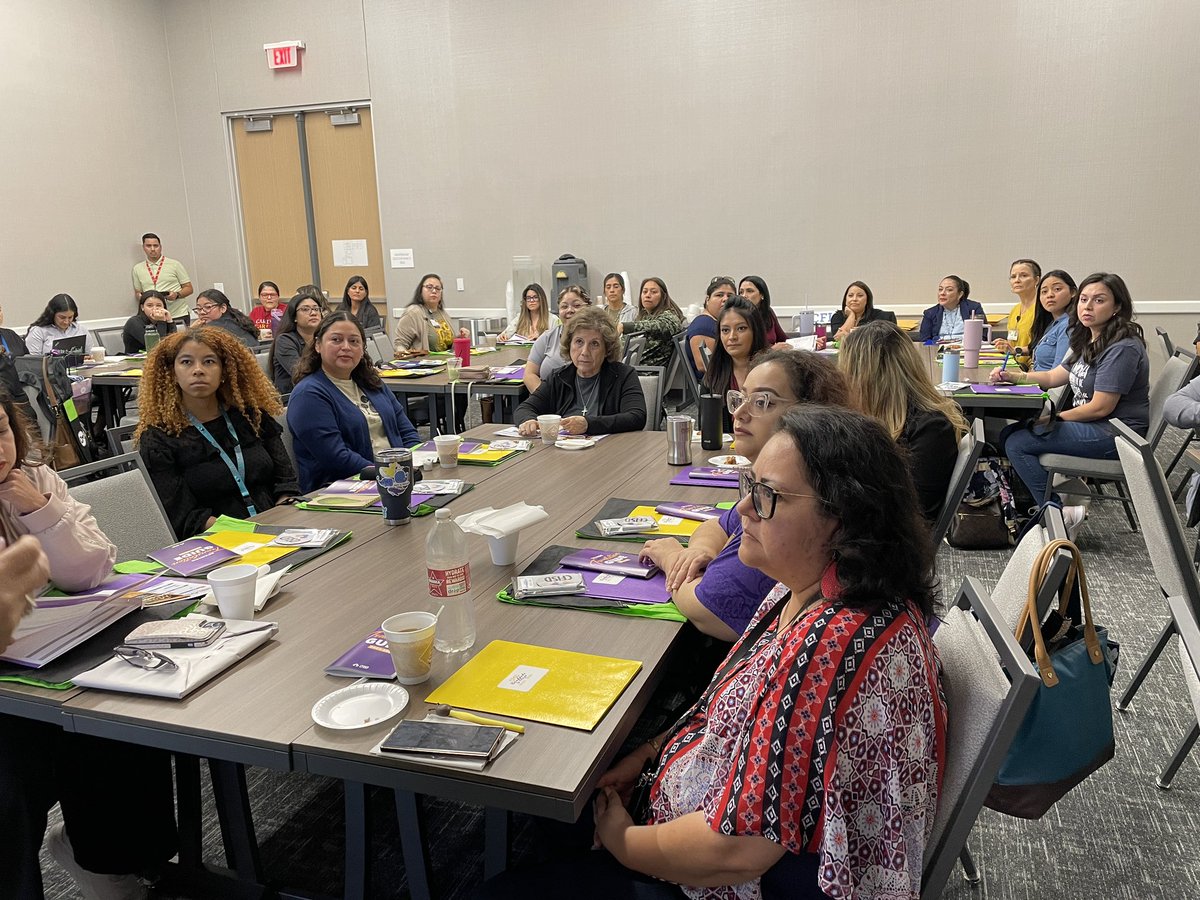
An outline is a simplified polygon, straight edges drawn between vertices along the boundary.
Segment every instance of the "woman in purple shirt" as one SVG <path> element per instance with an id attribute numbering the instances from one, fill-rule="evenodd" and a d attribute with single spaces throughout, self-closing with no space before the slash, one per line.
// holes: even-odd
<path id="1" fill-rule="evenodd" d="M 703 522 L 690 538 L 686 549 L 674 537 L 647 541 L 642 556 L 652 560 L 666 573 L 667 586 L 677 606 L 701 632 L 728 643 L 740 636 L 776 581 L 741 562 L 738 555 L 742 532 L 740 515 L 729 509 L 720 519 Z M 849 407 L 849 392 L 844 377 L 830 359 L 807 351 L 769 350 L 757 356 L 742 388 L 726 392 L 726 403 L 732 415 L 737 452 L 754 462 L 786 410 L 804 402 Z"/>

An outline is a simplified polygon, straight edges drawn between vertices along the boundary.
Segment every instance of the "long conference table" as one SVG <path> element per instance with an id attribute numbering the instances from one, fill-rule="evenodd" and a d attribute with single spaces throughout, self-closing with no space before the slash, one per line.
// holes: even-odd
<path id="1" fill-rule="evenodd" d="M 292 572 L 258 618 L 279 622 L 278 635 L 254 653 L 182 701 L 81 689 L 60 693 L 19 686 L 0 686 L 0 709 L 59 722 L 67 729 L 210 759 L 217 799 L 243 817 L 227 835 L 227 851 L 238 877 L 250 884 L 262 883 L 244 790 L 244 764 L 327 775 L 345 781 L 347 813 L 345 896 L 368 896 L 370 851 L 365 822 L 365 784 L 395 789 L 407 875 L 413 897 L 431 896 L 416 795 L 428 794 L 486 807 L 485 873 L 492 875 L 507 862 L 507 813 L 516 811 L 567 821 L 575 821 L 649 699 L 680 626 L 671 622 L 582 611 L 518 606 L 499 602 L 494 595 L 547 545 L 588 546 L 574 535 L 608 497 L 709 502 L 735 498 L 736 491 L 667 484 L 677 469 L 666 464 L 666 435 L 658 431 L 608 436 L 586 451 L 568 451 L 539 444 L 494 468 L 461 465 L 453 474 L 477 485 L 449 506 L 456 514 L 523 501 L 544 506 L 550 518 L 521 532 L 516 566 L 494 566 L 484 538 L 469 535 L 472 584 L 468 599 L 475 605 L 478 637 L 473 650 L 451 655 L 437 652 L 431 680 L 413 688 L 404 717 L 422 719 L 430 708 L 423 699 L 476 651 L 499 639 L 639 660 L 643 668 L 592 732 L 528 721 L 526 733 L 480 773 L 371 755 L 370 750 L 399 720 L 356 731 L 333 731 L 314 724 L 310 710 L 318 698 L 351 682 L 323 674 L 323 667 L 398 611 L 430 608 L 424 569 L 424 544 L 435 517 L 427 516 L 391 529 L 375 516 L 277 507 L 258 517 L 269 524 L 352 529 L 351 540 Z M 489 437 L 499 426 L 482 426 L 466 436 Z M 181 828 L 194 828 L 181 805 Z M 693 444 L 696 463 L 709 455 Z"/>

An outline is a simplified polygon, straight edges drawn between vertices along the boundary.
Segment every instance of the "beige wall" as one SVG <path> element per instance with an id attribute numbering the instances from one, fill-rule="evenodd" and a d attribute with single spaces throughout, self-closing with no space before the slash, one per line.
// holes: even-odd
<path id="1" fill-rule="evenodd" d="M 29 210 L 35 222 L 7 220 L 1 260 L 8 285 L 41 291 L 47 266 L 104 296 L 120 291 L 146 213 L 203 287 L 217 280 L 241 298 L 244 278 L 222 112 L 371 99 L 374 120 L 384 247 L 413 247 L 416 270 L 388 270 L 387 292 L 393 306 L 405 299 L 424 270 L 465 279 L 467 292 L 447 295 L 450 309 L 499 305 L 513 254 L 549 261 L 566 250 L 588 258 L 595 282 L 609 268 L 663 276 L 684 306 L 696 299 L 711 274 L 758 271 L 770 280 L 779 305 L 831 304 L 853 277 L 871 282 L 880 303 L 932 302 L 933 285 L 947 271 L 962 274 L 990 307 L 1007 304 L 1007 262 L 1027 255 L 1080 276 L 1100 267 L 1123 273 L 1137 299 L 1195 300 L 1191 267 L 1200 197 L 1194 93 L 1200 70 L 1191 40 L 1200 29 L 1200 5 L 1188 0 L 1064 0 L 1058 3 L 933 0 L 713 2 L 662 0 L 465 3 L 446 0 L 268 0 L 250 5 L 226 0 L 38 4 L 17 0 L 11 33 L 33 42 L 24 64 L 0 53 L 2 83 L 29 78 L 42 94 L 9 119 L 30 135 L 0 142 L 7 163 L 0 173 L 7 209 Z M 171 104 L 170 84 L 178 117 L 148 160 L 129 154 L 124 137 L 144 127 L 144 104 Z M 44 64 L 50 40 L 62 33 L 92 47 L 99 62 L 53 70 Z M 308 44 L 300 72 L 269 73 L 260 45 L 294 37 Z M 35 144 L 77 120 L 91 124 L 94 140 L 83 157 Z M 67 243 L 65 248 L 28 239 L 52 221 Z M 122 55 L 124 45 L 149 45 L 149 63 Z M 141 193 L 144 170 L 162 186 L 152 201 Z"/>
<path id="2" fill-rule="evenodd" d="M 129 316 L 134 308 L 129 270 L 142 255 L 139 235 L 148 230 L 161 234 L 167 255 L 182 259 L 190 271 L 194 261 L 162 14 L 157 0 L 7 0 L 0 9 L 0 101 L 4 123 L 0 131 L 0 297 L 8 324 L 18 328 L 34 320 L 54 293 L 67 292 L 78 301 L 83 317 Z"/>

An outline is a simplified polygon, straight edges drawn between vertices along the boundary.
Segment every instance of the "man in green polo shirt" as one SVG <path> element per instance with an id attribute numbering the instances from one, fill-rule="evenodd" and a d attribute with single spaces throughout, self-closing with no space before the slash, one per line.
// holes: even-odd
<path id="1" fill-rule="evenodd" d="M 135 299 L 140 300 L 143 292 L 153 290 L 163 293 L 167 299 L 167 309 L 173 319 L 181 319 L 190 324 L 190 315 L 186 298 L 194 292 L 188 275 L 180 262 L 163 256 L 160 238 L 155 233 L 147 233 L 142 236 L 142 244 L 146 257 L 145 262 L 139 262 L 133 267 L 132 278 Z"/>

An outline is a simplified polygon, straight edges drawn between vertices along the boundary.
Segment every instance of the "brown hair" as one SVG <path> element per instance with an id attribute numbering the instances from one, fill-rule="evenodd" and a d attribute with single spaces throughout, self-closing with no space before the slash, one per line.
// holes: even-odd
<path id="1" fill-rule="evenodd" d="M 263 415 L 279 415 L 283 410 L 278 394 L 249 349 L 224 329 L 198 326 L 166 336 L 151 350 L 146 359 L 140 385 L 138 403 L 140 418 L 135 436 L 138 440 L 147 427 L 156 427 L 170 435 L 178 435 L 192 425 L 182 405 L 182 394 L 174 370 L 175 359 L 188 341 L 202 344 L 215 352 L 222 366 L 221 382 L 217 392 L 218 399 L 226 407 L 238 410 L 249 422 L 255 433 L 259 434 Z"/>
<path id="2" fill-rule="evenodd" d="M 366 348 L 366 338 L 365 331 L 360 321 L 349 312 L 340 310 L 326 315 L 314 333 L 313 340 L 306 345 L 295 368 L 292 378 L 294 385 L 299 384 L 302 379 L 323 368 L 318 346 L 332 325 L 342 322 L 352 323 L 359 333 L 363 348 L 362 358 L 350 374 L 350 380 L 365 390 L 380 390 L 383 386 L 383 382 Z"/>
<path id="3" fill-rule="evenodd" d="M 582 329 L 593 330 L 599 333 L 605 346 L 605 360 L 609 362 L 619 362 L 622 356 L 622 351 L 615 324 L 605 310 L 595 307 L 590 307 L 581 310 L 565 323 L 563 328 L 560 349 L 564 360 L 570 360 L 570 347 L 574 333 Z"/>
<path id="4" fill-rule="evenodd" d="M 832 406 L 852 408 L 848 383 L 836 364 L 826 357 L 809 351 L 768 349 L 753 358 L 751 369 L 770 363 L 779 364 L 786 375 L 789 387 L 798 401 Z"/>

